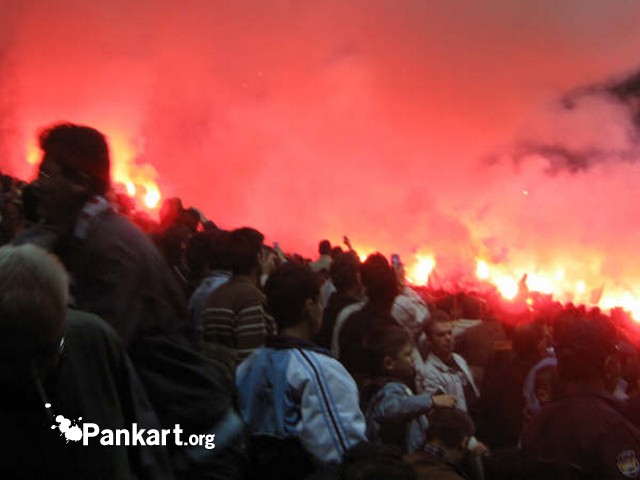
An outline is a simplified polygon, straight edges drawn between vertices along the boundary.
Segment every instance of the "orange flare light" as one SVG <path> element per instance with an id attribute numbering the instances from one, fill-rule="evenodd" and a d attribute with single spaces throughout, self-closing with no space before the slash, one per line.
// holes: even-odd
<path id="1" fill-rule="evenodd" d="M 408 270 L 407 275 L 407 280 L 412 284 L 422 286 L 427 284 L 429 280 L 429 277 L 436 264 L 435 259 L 432 255 L 416 255 L 416 260 Z"/>
<path id="2" fill-rule="evenodd" d="M 138 154 L 130 141 L 117 134 L 110 134 L 108 140 L 111 157 L 111 173 L 112 181 L 116 191 L 124 192 L 135 201 L 137 207 L 152 212 L 158 208 L 162 199 L 161 191 L 156 181 L 157 173 L 153 166 L 146 164 L 141 165 L 135 162 Z M 29 144 L 26 151 L 26 160 L 29 165 L 38 165 L 42 156 L 41 150 L 34 144 Z"/>
<path id="3" fill-rule="evenodd" d="M 129 196 L 135 200 L 138 208 L 142 208 L 149 211 L 153 211 L 157 209 L 161 201 L 162 197 L 159 187 L 155 180 L 157 176 L 156 170 L 150 164 L 144 164 L 140 165 L 135 162 L 138 154 L 132 144 L 123 137 L 117 134 L 109 134 L 109 141 L 112 159 L 112 180 L 116 186 L 121 185 Z"/>
<path id="4" fill-rule="evenodd" d="M 482 280 L 486 280 L 489 279 L 490 274 L 490 270 L 488 265 L 485 261 L 481 260 L 477 261 L 476 273 L 477 277 Z"/>

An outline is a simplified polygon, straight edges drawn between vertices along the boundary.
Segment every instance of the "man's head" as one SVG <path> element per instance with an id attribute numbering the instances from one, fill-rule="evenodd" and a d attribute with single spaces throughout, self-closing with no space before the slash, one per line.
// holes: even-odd
<path id="1" fill-rule="evenodd" d="M 334 259 L 330 268 L 330 278 L 335 287 L 338 292 L 345 292 L 351 289 L 361 290 L 360 267 L 361 267 L 359 258 L 352 252 L 338 254 Z"/>
<path id="2" fill-rule="evenodd" d="M 42 131 L 39 136 L 39 145 L 43 152 L 37 183 L 40 199 L 41 214 L 48 220 L 60 214 L 63 209 L 73 210 L 93 195 L 104 195 L 110 188 L 110 167 L 109 150 L 105 137 L 98 131 L 90 127 L 64 123 L 55 125 Z"/>
<path id="3" fill-rule="evenodd" d="M 513 349 L 520 358 L 535 363 L 541 359 L 546 355 L 547 347 L 547 333 L 544 325 L 539 321 L 530 321 L 517 325 L 513 333 L 512 338 Z"/>
<path id="4" fill-rule="evenodd" d="M 604 383 L 607 388 L 614 388 L 620 374 L 620 365 L 618 353 L 618 332 L 609 318 L 597 311 L 591 312 L 582 312 L 576 311 L 567 313 L 556 320 L 554 327 L 554 347 L 558 361 L 558 372 L 562 381 L 595 381 Z"/>
<path id="5" fill-rule="evenodd" d="M 160 225 L 163 230 L 171 226 L 177 220 L 184 210 L 181 198 L 173 197 L 165 198 L 162 203 L 159 212 Z"/>
<path id="6" fill-rule="evenodd" d="M 365 288 L 370 303 L 378 306 L 384 309 L 390 309 L 395 299 L 399 292 L 399 288 L 395 273 L 384 256 L 379 253 L 375 253 L 368 256 L 361 268 L 362 281 Z"/>
<path id="7" fill-rule="evenodd" d="M 331 244 L 328 239 L 327 241 L 326 239 L 319 242 L 318 250 L 320 255 L 330 255 L 332 250 Z"/>
<path id="8" fill-rule="evenodd" d="M 298 327 L 302 325 L 304 330 L 308 331 L 309 338 L 319 331 L 322 318 L 322 309 L 319 299 L 319 283 L 316 275 L 307 267 L 293 263 L 285 263 L 277 268 L 269 277 L 265 286 L 265 292 L 267 296 L 267 306 L 269 311 L 274 318 L 279 331 L 292 327 Z"/>
<path id="9" fill-rule="evenodd" d="M 453 323 L 449 315 L 444 310 L 435 310 L 432 314 L 426 329 L 426 333 L 428 338 L 431 350 L 434 354 L 440 358 L 448 358 L 452 355 L 454 347 L 453 330 Z"/>
<path id="10" fill-rule="evenodd" d="M 258 231 L 252 228 L 244 227 L 232 231 L 229 236 L 229 250 L 231 262 L 231 269 L 234 275 L 260 274 L 260 265 L 262 257 L 262 251 L 264 236 Z"/>
<path id="11" fill-rule="evenodd" d="M 40 368 L 46 368 L 56 363 L 64 326 L 68 296 L 68 279 L 65 270 L 55 257 L 32 245 L 18 246 L 7 246 L 0 248 L 0 362 L 3 366 L 12 365 L 14 369 L 23 371 L 30 368 L 34 361 Z"/>

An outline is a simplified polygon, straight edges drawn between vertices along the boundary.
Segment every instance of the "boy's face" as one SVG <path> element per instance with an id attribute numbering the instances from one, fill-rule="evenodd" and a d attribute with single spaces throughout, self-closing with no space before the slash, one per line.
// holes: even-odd
<path id="1" fill-rule="evenodd" d="M 400 349 L 395 357 L 389 363 L 389 373 L 393 374 L 393 376 L 410 383 L 413 382 L 415 374 L 415 367 L 413 353 L 413 343 L 407 343 Z"/>

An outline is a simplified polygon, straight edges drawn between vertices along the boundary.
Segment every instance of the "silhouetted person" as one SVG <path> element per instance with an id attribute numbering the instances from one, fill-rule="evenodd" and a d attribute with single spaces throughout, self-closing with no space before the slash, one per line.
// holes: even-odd
<path id="1" fill-rule="evenodd" d="M 620 405 L 612 395 L 620 376 L 620 365 L 617 346 L 618 335 L 614 326 L 608 318 L 597 312 L 589 313 L 576 311 L 567 313 L 556 321 L 554 328 L 554 346 L 557 358 L 557 368 L 562 387 L 562 394 L 555 400 L 544 406 L 529 432 L 522 440 L 525 459 L 526 479 L 596 479 L 601 480 L 634 478 L 640 475 L 640 433 L 619 411 Z"/>
<path id="2" fill-rule="evenodd" d="M 202 348 L 209 356 L 225 363 L 233 373 L 238 363 L 248 356 L 257 348 L 263 345 L 266 337 L 275 333 L 275 326 L 273 320 L 266 312 L 265 307 L 266 297 L 258 287 L 264 259 L 263 248 L 263 235 L 255 229 L 245 227 L 232 231 L 228 237 L 230 258 L 231 278 L 212 292 L 205 301 L 202 313 Z"/>
<path id="3" fill-rule="evenodd" d="M 222 368 L 196 353 L 194 328 L 187 319 L 185 299 L 160 253 L 146 236 L 125 217 L 115 212 L 106 197 L 110 187 L 110 155 L 105 137 L 93 128 L 71 124 L 59 124 L 41 131 L 39 141 L 43 154 L 36 186 L 40 223 L 21 233 L 14 241 L 18 243 L 35 243 L 47 247 L 59 256 L 72 277 L 71 297 L 76 308 L 98 314 L 113 327 L 121 338 L 149 395 L 163 428 L 172 428 L 178 423 L 189 434 L 209 432 L 231 410 L 232 384 Z M 185 448 L 173 445 L 172 459 L 176 474 L 197 478 L 204 463 L 223 476 L 234 460 L 223 459 L 218 450 L 215 460 L 202 449 L 202 455 L 196 463 Z"/>
<path id="4" fill-rule="evenodd" d="M 32 245 L 0 247 L 0 411 L 0 447 L 4 453 L 0 470 L 5 478 L 84 478 L 88 479 L 173 478 L 165 450 L 159 446 L 129 447 L 123 445 L 103 446 L 97 437 L 84 444 L 67 440 L 60 430 L 61 417 L 78 422 L 80 429 L 85 422 L 97 424 L 100 429 L 131 429 L 133 423 L 144 429 L 158 429 L 159 425 L 137 376 L 116 333 L 97 316 L 75 311 L 67 312 L 68 278 L 64 268 L 55 257 Z"/>
<path id="5" fill-rule="evenodd" d="M 470 416 L 461 410 L 453 408 L 438 408 L 429 417 L 430 428 L 428 441 L 420 451 L 404 457 L 407 462 L 413 466 L 416 471 L 418 480 L 463 480 L 468 478 L 461 467 L 463 463 L 468 442 L 474 432 L 474 425 Z"/>

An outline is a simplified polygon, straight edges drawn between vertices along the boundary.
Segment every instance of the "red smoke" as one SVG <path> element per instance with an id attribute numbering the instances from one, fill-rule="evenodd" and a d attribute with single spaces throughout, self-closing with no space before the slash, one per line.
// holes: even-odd
<path id="1" fill-rule="evenodd" d="M 36 129 L 62 119 L 102 129 L 111 139 L 117 179 L 132 181 L 141 200 L 154 180 L 164 196 L 179 196 L 225 228 L 253 225 L 285 248 L 312 256 L 321 237 L 338 243 L 345 232 L 359 251 L 398 252 L 407 264 L 434 265 L 439 278 L 475 278 L 479 260 L 486 263 L 489 279 L 510 289 L 527 272 L 529 286 L 586 302 L 603 287 L 603 304 L 619 303 L 640 313 L 640 259 L 635 252 L 640 240 L 640 210 L 634 208 L 640 185 L 636 137 L 640 134 L 632 112 L 638 97 L 614 96 L 603 82 L 627 77 L 640 66 L 640 4 L 625 1 L 513 2 L 505 0 L 450 2 L 413 0 L 304 2 L 218 1 L 209 0 L 128 2 L 0 0 L 0 168 L 25 178 L 31 177 Z"/>

